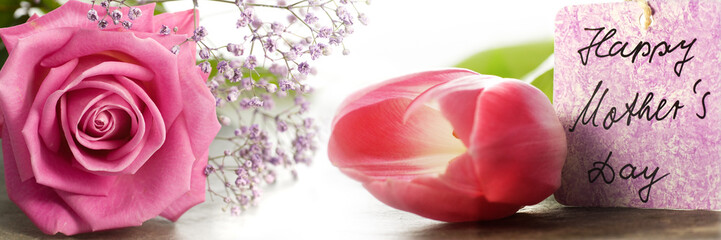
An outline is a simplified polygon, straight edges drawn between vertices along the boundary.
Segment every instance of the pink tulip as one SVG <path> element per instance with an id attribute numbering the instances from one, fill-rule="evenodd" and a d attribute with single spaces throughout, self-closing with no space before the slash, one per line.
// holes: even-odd
<path id="1" fill-rule="evenodd" d="M 498 219 L 512 215 L 523 206 L 536 204 L 548 197 L 560 186 L 561 170 L 567 153 L 565 134 L 550 102 L 541 91 L 522 81 L 483 75 L 466 70 L 450 69 L 412 74 L 393 79 L 357 92 L 346 100 L 334 120 L 329 145 L 329 158 L 343 173 L 360 182 L 375 197 L 389 206 L 440 221 L 455 222 Z"/>

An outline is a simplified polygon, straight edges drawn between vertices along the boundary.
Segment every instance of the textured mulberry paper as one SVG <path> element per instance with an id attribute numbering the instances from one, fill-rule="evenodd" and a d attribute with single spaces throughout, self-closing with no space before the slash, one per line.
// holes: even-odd
<path id="1" fill-rule="evenodd" d="M 648 1 L 654 12 L 652 25 L 647 31 L 642 28 L 640 22 L 643 11 L 635 2 L 623 2 L 565 7 L 559 12 L 556 19 L 554 105 L 567 134 L 568 144 L 568 157 L 563 170 L 562 185 L 554 195 L 561 204 L 579 206 L 598 206 L 687 209 L 721 209 L 721 61 L 721 0 L 681 0 L 677 1 Z M 653 47 L 664 41 L 673 47 L 680 42 L 697 40 L 687 53 L 694 58 L 684 64 L 679 77 L 676 64 L 684 58 L 686 51 L 678 49 L 662 56 L 656 55 L 649 64 L 648 56 L 639 55 L 635 62 L 621 56 L 598 58 L 592 50 L 585 66 L 578 51 L 589 45 L 597 32 L 584 28 L 602 28 L 606 29 L 598 37 L 597 42 L 611 29 L 616 29 L 616 34 L 600 46 L 602 56 L 617 41 L 630 43 L 625 52 L 629 52 L 641 42 L 647 42 Z M 616 107 L 616 117 L 621 116 L 638 92 L 637 110 L 649 92 L 655 94 L 649 105 L 651 114 L 655 113 L 662 99 L 667 101 L 658 116 L 669 110 L 676 100 L 682 106 L 674 119 L 671 115 L 662 120 L 633 117 L 629 125 L 626 118 L 605 130 L 603 123 L 612 107 Z M 577 119 L 588 104 L 587 117 L 598 107 L 595 126 L 590 122 L 584 125 L 582 119 L 576 124 Z M 645 178 L 657 169 L 655 179 L 644 202 L 643 197 L 651 179 Z M 609 89 L 599 106 L 599 99 L 605 89 Z M 592 96 L 601 80 L 602 84 L 594 99 Z M 603 175 L 597 175 L 600 167 L 605 167 Z"/>

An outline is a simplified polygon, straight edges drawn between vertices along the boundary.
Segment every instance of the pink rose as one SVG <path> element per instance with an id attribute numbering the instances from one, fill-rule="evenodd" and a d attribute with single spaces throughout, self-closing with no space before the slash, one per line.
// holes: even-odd
<path id="1" fill-rule="evenodd" d="M 15 27 L 0 29 L 0 35 L 10 54 L 0 73 L 0 108 L 4 122 L 2 129 L 2 146 L 8 195 L 44 233 L 53 234 L 60 232 L 69 235 L 85 232 L 140 225 L 145 221 L 159 215 L 174 221 L 189 208 L 204 201 L 205 177 L 201 171 L 206 164 L 209 145 L 220 127 L 216 119 L 213 96 L 205 86 L 206 77 L 195 64 L 195 46 L 193 42 L 182 44 L 178 55 L 172 54 L 169 49 L 185 40 L 193 30 L 193 11 L 153 15 L 154 4 L 140 6 L 142 16 L 134 20 L 130 31 L 112 23 L 106 30 L 99 30 L 96 22 L 89 21 L 86 14 L 92 5 L 71 1 L 54 11 Z M 178 26 L 179 32 L 166 36 L 157 34 L 162 25 Z M 95 6 L 102 20 L 105 11 Z M 125 6 L 124 17 L 129 12 Z"/>
<path id="2" fill-rule="evenodd" d="M 347 99 L 334 119 L 329 145 L 329 159 L 345 174 L 361 182 L 368 191 L 381 201 L 392 207 L 433 219 L 451 222 L 497 219 L 511 215 L 524 206 L 538 203 L 553 193 L 560 185 L 561 170 L 566 156 L 566 141 L 564 132 L 550 102 L 541 91 L 521 81 L 482 75 L 469 71 L 453 69 L 418 73 L 393 79 L 360 91 Z"/>

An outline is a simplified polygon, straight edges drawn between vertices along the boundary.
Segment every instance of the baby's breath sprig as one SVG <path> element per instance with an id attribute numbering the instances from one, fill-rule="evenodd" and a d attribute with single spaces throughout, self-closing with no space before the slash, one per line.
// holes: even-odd
<path id="1" fill-rule="evenodd" d="M 109 15 L 111 22 L 115 25 L 119 24 L 126 29 L 132 29 L 132 21 L 136 19 L 142 15 L 142 11 L 138 8 L 132 7 L 127 4 L 125 0 L 100 0 L 100 5 L 104 10 L 105 15 L 101 18 L 96 10 L 92 7 L 87 13 L 87 17 L 90 21 L 97 22 L 98 28 L 103 29 L 107 28 L 109 23 L 107 19 Z M 121 10 L 123 6 L 130 8 L 125 19 Z M 95 0 L 92 1 L 92 6 L 95 6 L 96 2 Z"/>
<path id="2" fill-rule="evenodd" d="M 344 56 L 350 53 L 343 40 L 353 33 L 356 23 L 368 24 L 368 17 L 359 10 L 371 1 L 347 0 L 299 0 L 292 2 L 281 0 L 208 0 L 231 4 L 237 11 L 233 22 L 228 28 L 240 33 L 239 38 L 217 47 L 208 41 L 209 31 L 197 22 L 192 36 L 172 47 L 170 51 L 177 54 L 182 44 L 197 44 L 199 69 L 210 76 L 207 85 L 215 98 L 221 124 L 235 129 L 231 136 L 216 136 L 216 141 L 229 147 L 217 156 L 210 156 L 203 173 L 208 177 L 207 191 L 213 197 L 218 197 L 226 203 L 224 209 L 236 216 L 257 202 L 261 195 L 263 186 L 274 183 L 279 172 L 289 172 L 295 180 L 298 174 L 295 169 L 298 164 L 309 165 L 317 147 L 318 127 L 308 113 L 310 105 L 306 98 L 313 90 L 305 81 L 316 72 L 313 61 L 332 54 L 338 48 Z M 119 10 L 126 2 L 115 0 L 105 0 L 100 3 L 106 13 L 102 19 L 93 9 L 88 12 L 88 20 L 97 21 L 100 28 L 108 26 L 107 15 L 115 25 L 119 22 L 125 26 L 122 14 Z M 157 34 L 167 35 L 178 31 L 178 27 L 163 25 Z M 142 15 L 138 8 L 131 8 L 127 17 L 131 20 Z M 292 105 L 279 110 L 275 103 L 286 99 L 292 101 Z M 213 189 L 215 180 L 222 184 L 223 189 Z M 221 114 L 229 109 L 234 118 Z M 198 1 L 193 0 L 194 9 L 199 7 Z"/>

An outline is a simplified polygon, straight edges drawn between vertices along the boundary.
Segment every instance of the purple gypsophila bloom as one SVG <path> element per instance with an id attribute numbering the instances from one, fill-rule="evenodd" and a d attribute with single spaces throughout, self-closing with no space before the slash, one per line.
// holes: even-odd
<path id="1" fill-rule="evenodd" d="M 275 22 L 271 24 L 271 28 L 274 34 L 280 34 L 284 31 L 284 27 L 281 23 L 277 22 Z"/>
<path id="2" fill-rule="evenodd" d="M 202 26 L 199 27 L 194 30 L 194 34 L 192 37 L 193 40 L 197 42 L 202 41 L 204 37 L 208 34 L 206 29 Z"/>
<path id="3" fill-rule="evenodd" d="M 257 62 L 256 57 L 251 55 L 247 57 L 245 62 L 243 66 L 248 69 L 255 69 L 256 65 L 257 67 Z"/>
<path id="4" fill-rule="evenodd" d="M 127 29 L 131 29 L 132 27 L 132 22 L 128 21 L 122 21 L 121 23 L 123 27 L 123 28 Z"/>
<path id="5" fill-rule="evenodd" d="M 276 42 L 270 38 L 267 38 L 264 45 L 265 49 L 269 52 L 275 52 L 276 48 Z"/>
<path id="6" fill-rule="evenodd" d="M 179 45 L 175 45 L 169 50 L 174 54 L 178 54 L 179 50 L 180 50 L 180 46 Z"/>
<path id="7" fill-rule="evenodd" d="M 237 87 L 233 86 L 228 90 L 227 99 L 229 102 L 233 102 L 237 100 L 240 95 L 240 92 Z"/>
<path id="8" fill-rule="evenodd" d="M 352 25 L 353 23 L 351 14 L 347 11 L 345 7 L 341 6 L 339 6 L 336 10 L 336 15 L 342 20 L 344 24 L 348 25 Z"/>
<path id="9" fill-rule="evenodd" d="M 308 12 L 310 13 L 306 13 L 304 21 L 308 24 L 311 25 L 315 24 L 319 19 L 319 18 L 314 15 L 315 14 Z"/>
<path id="10" fill-rule="evenodd" d="M 138 8 L 134 7 L 129 9 L 128 17 L 130 20 L 134 20 L 141 16 L 142 14 L 142 10 Z"/>
<path id="11" fill-rule="evenodd" d="M 329 38 L 329 44 L 338 46 L 341 42 L 342 44 L 343 39 L 342 35 L 334 35 Z"/>
<path id="12" fill-rule="evenodd" d="M 322 55 L 323 46 L 324 45 L 320 44 L 309 45 L 309 51 L 312 60 L 316 60 L 318 58 Z"/>
<path id="13" fill-rule="evenodd" d="M 117 10 L 112 11 L 111 15 L 110 13 L 111 19 L 112 19 L 114 24 L 118 24 L 119 22 L 122 17 L 122 12 L 120 10 L 116 9 Z"/>
<path id="14" fill-rule="evenodd" d="M 368 25 L 368 18 L 366 14 L 364 13 L 360 13 L 358 16 L 359 21 L 364 25 Z"/>
<path id="15" fill-rule="evenodd" d="M 160 35 L 168 35 L 172 32 L 171 31 L 170 27 L 169 27 L 165 25 L 161 25 L 161 28 L 159 32 Z"/>
<path id="16" fill-rule="evenodd" d="M 218 63 L 216 67 L 218 71 L 222 73 L 224 71 L 229 68 L 228 63 L 227 61 L 221 61 L 219 62 Z"/>
<path id="17" fill-rule="evenodd" d="M 98 21 L 98 28 L 100 29 L 104 29 L 108 26 L 108 22 L 106 20 L 102 19 L 103 20 Z"/>
<path id="18" fill-rule="evenodd" d="M 99 17 L 96 10 L 92 9 L 90 9 L 87 13 L 87 17 L 89 20 L 94 22 L 98 20 Z"/>
<path id="19" fill-rule="evenodd" d="M 333 29 L 329 27 L 322 27 L 318 32 L 318 37 L 321 38 L 327 38 L 333 33 Z"/>
<path id="20" fill-rule="evenodd" d="M 240 15 L 240 19 L 237 21 L 236 26 L 238 28 L 245 27 L 253 21 L 254 10 L 251 8 L 246 8 Z"/>
<path id="21" fill-rule="evenodd" d="M 288 72 L 288 70 L 286 66 L 282 64 L 274 63 L 268 69 L 270 72 L 278 76 L 283 76 L 287 74 Z"/>
<path id="22" fill-rule="evenodd" d="M 228 44 L 226 47 L 226 50 L 231 53 L 232 53 L 236 56 L 239 56 L 243 54 L 243 50 L 241 46 L 237 44 L 229 43 Z"/>
<path id="23" fill-rule="evenodd" d="M 199 51 L 199 57 L 202 59 L 209 59 L 210 57 L 210 53 L 208 49 L 206 48 L 204 48 Z"/>
<path id="24" fill-rule="evenodd" d="M 307 62 L 303 62 L 299 64 L 298 65 L 298 70 L 301 74 L 306 75 L 308 75 L 310 72 L 310 67 L 308 63 Z"/>
<path id="25" fill-rule="evenodd" d="M 200 62 L 199 66 L 202 72 L 203 71 L 205 73 L 210 73 L 211 71 L 211 66 L 209 62 L 205 61 L 201 63 Z M 217 87 L 217 81 L 216 83 L 216 89 Z"/>
<path id="26" fill-rule="evenodd" d="M 280 132 L 285 132 L 288 128 L 287 123 L 285 121 L 281 120 L 278 120 L 276 121 L 277 129 Z"/>

